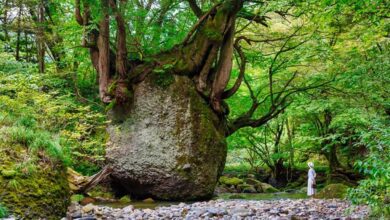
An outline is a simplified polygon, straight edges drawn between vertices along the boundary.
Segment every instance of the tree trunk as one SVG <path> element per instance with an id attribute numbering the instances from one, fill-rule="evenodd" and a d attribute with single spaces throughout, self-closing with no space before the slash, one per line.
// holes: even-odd
<path id="1" fill-rule="evenodd" d="M 17 31 L 16 48 L 16 52 L 15 56 L 16 60 L 20 61 L 20 45 L 21 29 L 21 18 L 22 8 L 23 7 L 19 6 L 17 21 Z"/>
<path id="2" fill-rule="evenodd" d="M 326 157 L 329 163 L 329 168 L 331 173 L 335 172 L 338 169 L 336 168 L 340 168 L 340 163 L 337 156 L 337 147 L 334 145 L 333 145 L 328 149 L 330 150 L 326 153 Z"/>
<path id="3" fill-rule="evenodd" d="M 2 24 L 3 26 L 4 35 L 4 39 L 5 41 L 9 41 L 8 25 L 8 8 L 9 6 L 8 1 L 10 0 L 5 0 L 4 4 L 3 8 L 4 6 L 3 16 L 4 16 Z"/>
<path id="4" fill-rule="evenodd" d="M 109 37 L 110 33 L 109 32 L 109 18 L 108 11 L 109 7 L 108 0 L 102 0 L 103 17 L 100 23 L 99 34 L 97 45 L 99 50 L 98 62 L 99 82 L 99 91 L 100 97 L 103 102 L 108 103 L 111 99 L 108 94 L 107 91 L 110 75 L 110 58 Z"/>
<path id="5" fill-rule="evenodd" d="M 41 1 L 38 7 L 38 25 L 37 44 L 37 50 L 38 64 L 40 74 L 45 72 L 45 52 L 44 33 L 44 9 L 43 1 Z"/>
<path id="6" fill-rule="evenodd" d="M 243 3 L 241 0 L 228 0 L 223 3 L 215 5 L 209 12 L 204 14 L 194 26 L 182 43 L 167 51 L 144 60 L 132 61 L 126 60 L 126 34 L 118 2 L 113 0 L 101 0 L 103 18 L 99 22 L 99 29 L 88 32 L 83 44 L 90 49 L 92 62 L 99 75 L 99 91 L 101 100 L 112 107 L 109 113 L 111 122 L 108 128 L 110 139 L 106 154 L 108 164 L 112 167 L 112 179 L 134 198 L 149 197 L 166 200 L 191 200 L 209 198 L 213 195 L 215 185 L 223 169 L 227 152 L 225 139 L 226 129 L 222 96 L 229 80 L 232 65 L 234 30 L 234 20 Z M 110 39 L 109 31 L 110 17 L 114 13 L 117 24 L 117 47 L 115 52 L 111 51 L 109 45 Z M 75 9 L 76 21 L 85 27 L 90 20 L 88 5 L 83 5 L 84 12 L 82 16 L 79 0 L 76 0 Z M 207 80 L 202 88 L 196 90 L 200 73 Z"/>
<path id="7" fill-rule="evenodd" d="M 29 47 L 28 36 L 27 31 L 24 31 L 24 35 L 25 47 L 25 61 L 28 62 L 30 61 Z"/>
<path id="8" fill-rule="evenodd" d="M 290 182 L 292 178 L 292 173 L 294 166 L 294 148 L 293 144 L 294 130 L 294 125 L 290 125 L 290 120 L 286 119 L 286 127 L 288 140 L 289 152 L 289 161 L 287 177 L 287 181 Z M 293 127 L 290 127 L 291 126 Z"/>

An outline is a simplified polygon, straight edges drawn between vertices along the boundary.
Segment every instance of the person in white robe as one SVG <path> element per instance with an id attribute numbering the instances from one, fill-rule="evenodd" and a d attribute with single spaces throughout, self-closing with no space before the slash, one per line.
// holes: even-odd
<path id="1" fill-rule="evenodd" d="M 308 196 L 313 197 L 315 195 L 316 191 L 315 186 L 312 186 L 316 184 L 315 179 L 316 177 L 316 173 L 314 169 L 314 164 L 311 162 L 309 162 L 308 165 L 309 166 L 308 177 L 307 194 Z"/>

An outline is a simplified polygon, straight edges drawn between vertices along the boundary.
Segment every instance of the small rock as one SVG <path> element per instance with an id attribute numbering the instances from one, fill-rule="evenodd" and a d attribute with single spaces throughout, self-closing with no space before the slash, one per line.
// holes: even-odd
<path id="1" fill-rule="evenodd" d="M 94 210 L 95 208 L 96 207 L 92 204 L 88 204 L 88 205 L 82 207 L 83 214 L 84 213 L 88 213 Z"/>
<path id="2" fill-rule="evenodd" d="M 252 214 L 250 210 L 243 208 L 235 208 L 233 209 L 228 211 L 229 213 L 230 214 L 234 216 L 239 216 L 244 217 L 248 216 Z"/>
<path id="3" fill-rule="evenodd" d="M 131 205 L 124 207 L 122 210 L 122 212 L 128 214 L 128 213 L 132 213 L 134 210 L 134 206 L 132 205 Z"/>
<path id="4" fill-rule="evenodd" d="M 227 211 L 223 209 L 215 208 L 210 208 L 206 210 L 208 211 L 206 212 L 209 212 L 212 216 L 219 215 L 223 215 L 227 214 Z"/>
<path id="5" fill-rule="evenodd" d="M 143 202 L 148 203 L 154 203 L 155 201 L 151 198 L 146 198 L 148 199 L 144 199 Z"/>
<path id="6" fill-rule="evenodd" d="M 77 210 L 77 211 L 70 213 L 71 218 L 73 219 L 77 218 L 81 218 L 82 216 L 82 214 L 80 210 Z"/>

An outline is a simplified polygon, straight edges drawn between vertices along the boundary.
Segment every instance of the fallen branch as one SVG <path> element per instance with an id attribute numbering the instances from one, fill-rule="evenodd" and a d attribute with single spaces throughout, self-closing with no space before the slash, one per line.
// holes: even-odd
<path id="1" fill-rule="evenodd" d="M 94 175 L 89 177 L 85 176 L 84 176 L 70 168 L 69 167 L 67 171 L 69 184 L 71 191 L 76 194 L 85 194 L 104 180 L 111 174 L 112 170 L 110 167 L 106 166 L 103 169 Z"/>

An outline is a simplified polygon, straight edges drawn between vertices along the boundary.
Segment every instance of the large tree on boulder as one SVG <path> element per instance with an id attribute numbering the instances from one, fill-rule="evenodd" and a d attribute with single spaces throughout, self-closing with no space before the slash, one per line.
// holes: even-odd
<path id="1" fill-rule="evenodd" d="M 198 18 L 184 39 L 170 49 L 147 57 L 129 59 L 129 50 L 128 35 L 135 31 L 125 18 L 125 11 L 130 3 L 146 10 L 161 7 L 157 20 L 160 22 L 172 4 L 184 4 L 173 1 L 140 1 L 128 2 L 124 0 L 100 0 L 99 6 L 91 6 L 88 1 L 75 0 L 75 14 L 77 22 L 85 28 L 83 46 L 89 48 L 92 63 L 99 76 L 99 92 L 101 100 L 112 107 L 109 113 L 112 121 L 108 129 L 110 136 L 109 146 L 107 150 L 107 160 L 112 169 L 112 179 L 133 196 L 144 197 L 150 196 L 159 199 L 200 199 L 212 196 L 217 179 L 221 173 L 225 162 L 226 152 L 226 137 L 243 127 L 258 127 L 280 114 L 289 104 L 291 94 L 310 88 L 289 88 L 290 84 L 296 76 L 296 72 L 277 92 L 273 87 L 273 74 L 287 62 L 278 60 L 281 54 L 297 47 L 305 42 L 290 45 L 290 41 L 297 33 L 272 41 L 283 41 L 280 50 L 276 52 L 269 71 L 270 94 L 263 100 L 259 100 L 245 79 L 246 56 L 240 43 L 250 44 L 257 41 L 244 36 L 236 36 L 237 19 L 244 19 L 264 25 L 266 17 L 251 13 L 245 8 L 254 5 L 258 1 L 226 0 L 214 4 L 206 11 L 202 10 L 195 0 L 189 0 L 187 6 Z M 243 81 L 250 91 L 253 103 L 248 111 L 234 119 L 229 118 L 229 107 L 225 100 L 237 92 Z M 227 89 L 231 75 L 234 57 L 239 67 L 239 75 L 232 87 Z M 256 111 L 266 101 L 271 103 L 267 112 L 260 115 Z M 111 45 L 111 37 L 116 35 L 115 46 Z M 92 8 L 99 13 L 91 14 Z"/>

